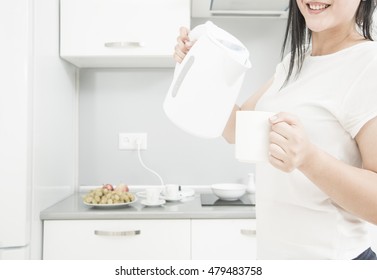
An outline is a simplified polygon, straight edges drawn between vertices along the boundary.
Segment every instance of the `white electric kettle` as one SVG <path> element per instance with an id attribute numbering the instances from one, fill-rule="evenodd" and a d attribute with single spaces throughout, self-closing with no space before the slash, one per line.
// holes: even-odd
<path id="1" fill-rule="evenodd" d="M 246 72 L 251 66 L 249 59 L 249 53 L 245 46 L 237 39 L 233 36 L 215 25 L 208 20 L 205 24 L 195 27 L 189 34 L 190 40 L 196 41 L 181 63 L 176 65 L 173 80 L 165 99 L 163 107 L 166 114 L 171 121 L 183 130 L 193 135 L 204 138 L 215 138 L 221 136 L 239 94 L 244 78 Z"/>

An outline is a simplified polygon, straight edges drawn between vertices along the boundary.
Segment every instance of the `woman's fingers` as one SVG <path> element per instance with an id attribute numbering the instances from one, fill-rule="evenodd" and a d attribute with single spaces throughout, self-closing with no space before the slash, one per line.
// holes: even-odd
<path id="1" fill-rule="evenodd" d="M 177 62 L 181 63 L 184 58 L 191 47 L 192 46 L 192 42 L 190 40 L 188 35 L 189 31 L 186 27 L 181 27 L 180 30 L 180 34 L 177 38 L 177 44 L 175 47 L 174 58 Z"/>

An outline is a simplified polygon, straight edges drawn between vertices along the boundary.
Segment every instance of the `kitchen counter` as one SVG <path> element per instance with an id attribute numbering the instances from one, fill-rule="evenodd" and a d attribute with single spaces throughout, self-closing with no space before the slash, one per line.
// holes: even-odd
<path id="1" fill-rule="evenodd" d="M 85 192 L 79 192 L 72 195 L 52 206 L 46 209 L 40 213 L 40 220 L 93 220 L 116 219 L 251 219 L 255 218 L 255 207 L 243 205 L 239 206 L 202 206 L 200 195 L 202 193 L 210 192 L 210 190 L 205 190 L 195 190 L 195 196 L 187 197 L 178 202 L 167 202 L 164 205 L 155 207 L 147 207 L 140 203 L 142 199 L 138 197 L 137 201 L 131 204 L 118 208 L 98 208 L 85 205 L 82 201 Z M 131 193 L 135 193 L 131 188 Z"/>

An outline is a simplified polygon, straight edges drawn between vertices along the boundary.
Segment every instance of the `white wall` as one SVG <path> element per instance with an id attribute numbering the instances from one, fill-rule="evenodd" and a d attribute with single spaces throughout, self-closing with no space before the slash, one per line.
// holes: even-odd
<path id="1" fill-rule="evenodd" d="M 234 146 L 226 143 L 223 139 L 207 140 L 194 137 L 181 131 L 168 120 L 162 109 L 162 104 L 172 79 L 173 69 L 80 69 L 80 101 L 79 130 L 80 134 L 79 159 L 79 179 L 81 185 L 97 185 L 105 183 L 117 183 L 122 182 L 130 184 L 159 184 L 158 178 L 142 168 L 134 151 L 118 151 L 118 132 L 148 132 L 148 149 L 142 152 L 142 157 L 148 166 L 160 173 L 166 183 L 193 184 L 209 184 L 217 182 L 239 182 L 246 178 L 247 173 L 254 169 L 253 165 L 238 163 L 234 157 Z M 280 51 L 285 28 L 285 21 L 280 19 L 218 19 L 213 22 L 233 34 L 246 44 L 250 50 L 253 67 L 248 73 L 239 99 L 242 103 L 252 92 L 272 76 L 276 65 L 280 60 Z M 206 19 L 195 19 L 192 26 L 202 23 Z"/>

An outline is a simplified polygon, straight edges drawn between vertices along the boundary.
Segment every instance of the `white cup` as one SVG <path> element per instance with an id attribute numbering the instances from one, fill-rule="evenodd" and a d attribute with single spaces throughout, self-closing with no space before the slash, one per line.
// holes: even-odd
<path id="1" fill-rule="evenodd" d="M 165 184 L 165 189 L 166 197 L 170 199 L 178 199 L 179 197 L 179 186 L 175 184 L 167 184 L 166 186 Z"/>
<path id="2" fill-rule="evenodd" d="M 148 204 L 154 204 L 158 203 L 159 199 L 160 199 L 160 195 L 161 191 L 159 188 L 149 188 L 147 189 L 146 190 L 146 200 Z"/>
<path id="3" fill-rule="evenodd" d="M 257 111 L 238 111 L 236 114 L 236 124 L 235 147 L 235 156 L 238 161 L 252 163 L 268 161 L 269 151 L 269 134 L 271 126 L 269 120 L 270 117 L 277 114 L 273 112 Z"/>

